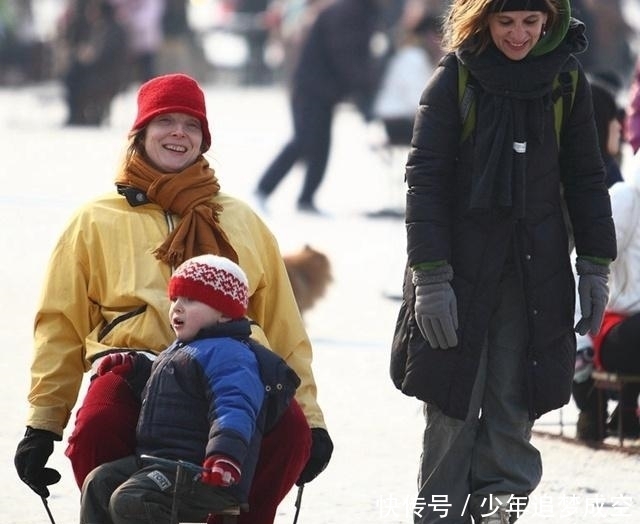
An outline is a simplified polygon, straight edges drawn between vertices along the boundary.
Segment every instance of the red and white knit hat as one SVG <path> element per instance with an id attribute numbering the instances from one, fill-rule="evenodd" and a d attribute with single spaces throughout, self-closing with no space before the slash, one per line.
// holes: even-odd
<path id="1" fill-rule="evenodd" d="M 227 316 L 233 319 L 242 318 L 246 314 L 248 303 L 248 280 L 242 269 L 232 261 L 224 257 L 208 254 L 189 258 L 179 266 L 171 277 L 168 288 L 169 299 L 173 300 L 178 297 L 184 297 L 203 302 Z"/>

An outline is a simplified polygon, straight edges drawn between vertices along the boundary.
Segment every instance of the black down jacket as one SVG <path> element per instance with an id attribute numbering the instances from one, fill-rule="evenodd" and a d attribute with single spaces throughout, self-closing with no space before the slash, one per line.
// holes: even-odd
<path id="1" fill-rule="evenodd" d="M 471 177 L 475 143 L 481 134 L 494 131 L 477 127 L 470 138 L 460 145 L 461 121 L 459 114 L 456 55 L 448 55 L 439 65 L 421 98 L 405 173 L 408 186 L 406 214 L 408 265 L 445 260 L 454 268 L 453 288 L 457 297 L 459 326 L 459 347 L 447 350 L 432 349 L 420 334 L 413 317 L 414 291 L 410 278 L 405 279 L 404 291 L 408 318 L 408 352 L 391 364 L 396 385 L 405 393 L 436 404 L 447 416 L 465 419 L 491 312 L 496 300 L 495 293 L 507 255 L 516 261 L 522 280 L 528 318 L 527 378 L 523 387 L 532 420 L 563 405 L 570 399 L 575 353 L 574 315 L 575 287 L 570 261 L 568 235 L 563 216 L 562 193 L 571 220 L 578 255 L 614 259 L 616 255 L 615 234 L 594 121 L 589 88 L 584 74 L 572 53 L 579 49 L 580 28 L 571 27 L 563 44 L 547 55 L 515 62 L 497 57 L 495 64 L 481 57 L 497 84 L 490 87 L 506 97 L 545 79 L 552 79 L 540 87 L 540 99 L 531 105 L 537 112 L 528 128 L 526 165 L 521 182 L 514 182 L 514 202 L 519 202 L 519 208 L 494 206 L 480 210 L 470 210 Z M 578 69 L 579 74 L 574 101 L 557 147 L 550 91 L 553 78 L 561 68 Z M 479 86 L 478 104 L 482 103 L 483 86 Z M 474 63 L 471 59 L 467 68 L 474 76 Z"/>
<path id="2" fill-rule="evenodd" d="M 375 30 L 378 12 L 375 0 L 339 0 L 324 8 L 318 15 L 304 43 L 293 75 L 292 86 L 294 95 L 304 95 L 316 97 L 334 104 L 349 97 L 353 97 L 357 100 L 368 100 L 372 97 L 376 83 L 376 72 L 370 48 L 370 42 Z"/>

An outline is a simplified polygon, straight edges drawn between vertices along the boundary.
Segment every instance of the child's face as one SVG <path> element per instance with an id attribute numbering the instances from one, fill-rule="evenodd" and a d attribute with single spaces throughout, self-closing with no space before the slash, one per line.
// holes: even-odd
<path id="1" fill-rule="evenodd" d="M 202 302 L 184 297 L 176 297 L 171 302 L 169 313 L 170 323 L 178 339 L 182 341 L 188 341 L 193 339 L 202 328 L 213 326 L 221 322 L 225 322 L 230 319 L 217 310 Z"/>

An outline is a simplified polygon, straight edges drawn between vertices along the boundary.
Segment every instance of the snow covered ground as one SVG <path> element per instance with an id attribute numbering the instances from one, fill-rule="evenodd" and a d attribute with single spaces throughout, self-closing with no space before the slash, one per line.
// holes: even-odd
<path id="1" fill-rule="evenodd" d="M 316 203 L 330 215 L 322 218 L 298 215 L 294 209 L 302 171 L 293 172 L 269 203 L 269 214 L 265 217 L 277 235 L 284 253 L 307 243 L 327 253 L 332 261 L 335 281 L 326 297 L 305 317 L 315 350 L 315 369 L 320 399 L 335 446 L 334 457 L 326 471 L 304 489 L 299 524 L 409 524 L 416 491 L 415 480 L 420 450 L 422 423 L 420 404 L 395 390 L 388 376 L 388 355 L 398 303 L 385 297 L 400 290 L 404 253 L 404 229 L 401 220 L 367 218 L 367 212 L 402 204 L 402 154 L 391 163 L 371 146 L 374 134 L 350 108 L 342 108 L 335 123 L 334 143 L 327 176 Z M 50 250 L 73 209 L 93 195 L 112 189 L 112 180 L 135 109 L 135 92 L 126 92 L 114 102 L 111 126 L 98 129 L 63 128 L 65 112 L 58 86 L 51 84 L 19 90 L 0 90 L 0 128 L 3 138 L 0 201 L 2 224 L 0 240 L 4 254 L 0 269 L 3 309 L 0 324 L 5 350 L 0 368 L 2 378 L 0 448 L 4 502 L 0 507 L 2 524 L 31 524 L 49 522 L 41 501 L 18 478 L 13 467 L 14 448 L 24 432 L 34 309 Z M 521 523 L 559 522 L 573 524 L 640 521 L 640 458 L 615 451 L 593 450 L 534 435 L 544 460 L 544 476 Z M 224 190 L 249 199 L 259 175 L 289 135 L 289 115 L 286 94 L 278 88 L 248 89 L 208 85 L 207 97 L 213 140 L 211 158 Z M 77 522 L 79 494 L 63 453 L 64 445 L 58 443 L 50 462 L 64 474 L 61 482 L 53 487 L 49 505 L 57 524 Z M 293 522 L 295 492 L 291 493 L 280 507 L 276 524 Z M 572 433 L 576 414 L 571 404 L 563 412 L 565 434 Z M 550 414 L 538 423 L 541 430 L 557 431 L 558 413 Z"/>

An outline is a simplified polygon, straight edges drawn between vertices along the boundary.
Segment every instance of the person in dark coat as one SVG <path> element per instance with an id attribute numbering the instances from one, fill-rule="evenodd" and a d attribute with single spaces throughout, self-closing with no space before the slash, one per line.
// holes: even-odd
<path id="1" fill-rule="evenodd" d="M 291 107 L 294 135 L 263 174 L 257 186 L 256 194 L 262 206 L 298 160 L 303 160 L 306 165 L 305 179 L 297 204 L 299 210 L 314 213 L 318 212 L 314 200 L 315 195 L 324 177 L 330 150 L 331 132 L 334 111 L 337 104 L 350 97 L 368 120 L 371 116 L 370 108 L 375 90 L 377 73 L 374 60 L 370 50 L 370 41 L 374 33 L 378 10 L 377 0 L 338 0 L 322 10 L 315 20 L 303 45 L 292 79 Z"/>
<path id="2" fill-rule="evenodd" d="M 177 338 L 175 342 L 154 361 L 149 378 L 142 395 L 142 407 L 136 428 L 136 454 L 97 466 L 83 482 L 80 523 L 149 524 L 169 523 L 172 508 L 180 521 L 205 522 L 209 513 L 247 502 L 249 490 L 258 458 L 262 434 L 275 424 L 293 397 L 300 380 L 278 355 L 250 340 L 251 329 L 246 314 L 249 294 L 247 277 L 239 266 L 225 257 L 208 254 L 190 258 L 178 267 L 169 282 L 168 292 L 171 303 L 169 319 Z M 98 375 L 113 373 L 128 377 L 135 366 L 135 359 L 146 359 L 135 352 L 107 354 L 98 365 Z M 164 462 L 179 460 L 201 467 L 201 475 L 184 487 L 176 477 L 176 464 Z"/>
<path id="3" fill-rule="evenodd" d="M 66 33 L 70 49 L 70 62 L 63 79 L 66 92 L 66 100 L 68 112 L 66 125 L 98 126 L 104 123 L 109 116 L 111 103 L 117 94 L 123 90 L 126 84 L 127 59 L 127 39 L 125 30 L 117 19 L 113 5 L 107 0 L 82 0 L 76 4 L 76 8 Z"/>
<path id="4" fill-rule="evenodd" d="M 622 126 L 621 115 L 623 111 L 617 104 L 614 92 L 600 80 L 595 78 L 590 81 L 594 110 L 594 114 L 599 140 L 599 145 L 605 167 L 606 176 L 605 183 L 610 189 L 614 184 L 623 180 L 619 162 L 622 142 Z"/>
<path id="5" fill-rule="evenodd" d="M 415 523 L 513 523 L 521 514 L 542 475 L 541 455 L 529 441 L 534 419 L 570 401 L 576 344 L 574 331 L 598 333 L 607 300 L 608 265 L 616 256 L 615 232 L 598 143 L 588 82 L 574 54 L 586 48 L 583 23 L 571 18 L 568 0 L 453 0 L 445 22 L 443 47 L 449 52 L 422 93 L 406 168 L 407 196 L 406 214 L 408 269 L 403 290 L 409 313 L 407 360 L 400 386 L 405 393 L 425 401 L 426 424 L 417 498 L 426 502 L 415 511 Z M 552 97 L 554 79 L 562 71 L 577 71 L 575 95 L 558 140 L 556 135 Z M 475 127 L 462 143 L 462 121 L 458 97 L 458 61 L 466 67 L 475 90 Z M 576 249 L 582 319 L 573 326 L 575 297 L 567 226 L 563 218 L 565 205 L 571 221 Z M 428 502 L 445 495 L 450 506 L 447 517 Z"/>

